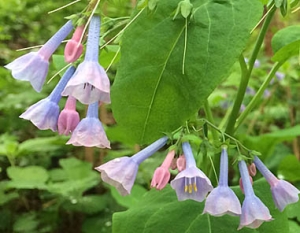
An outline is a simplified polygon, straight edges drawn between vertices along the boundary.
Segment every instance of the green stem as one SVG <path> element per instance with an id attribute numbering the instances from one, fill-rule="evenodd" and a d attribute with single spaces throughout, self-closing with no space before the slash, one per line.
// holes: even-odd
<path id="1" fill-rule="evenodd" d="M 212 112 L 209 105 L 208 100 L 206 100 L 204 104 L 204 109 L 206 116 L 206 117 L 210 123 L 211 122 L 214 126 L 215 124 L 215 122 L 213 117 Z M 213 140 L 217 141 L 219 138 L 216 130 L 214 128 L 211 130 L 212 134 Z"/>
<path id="2" fill-rule="evenodd" d="M 240 110 L 241 105 L 248 85 L 249 79 L 248 72 L 245 61 L 243 56 L 240 56 L 239 60 L 241 69 L 242 76 L 241 79 L 237 95 L 232 109 L 225 132 L 229 134 L 230 135 L 232 135 L 238 114 Z"/>
<path id="3" fill-rule="evenodd" d="M 240 61 L 241 71 L 241 79 L 240 84 L 234 105 L 231 113 L 229 119 L 226 129 L 226 133 L 230 135 L 234 134 L 234 128 L 238 115 L 248 84 L 254 65 L 256 59 L 262 44 L 268 28 L 276 10 L 276 7 L 272 6 L 272 7 L 266 17 L 259 34 L 254 48 L 251 56 L 248 63 L 248 70 L 245 63 L 244 58 L 243 56 L 240 56 L 239 61 Z"/>
<path id="4" fill-rule="evenodd" d="M 284 63 L 282 62 L 277 62 L 275 64 L 265 80 L 262 85 L 259 89 L 256 94 L 243 112 L 237 120 L 236 123 L 236 127 L 235 127 L 233 132 L 235 132 L 238 128 L 240 126 L 251 111 L 257 104 L 260 100 L 265 90 L 274 76 L 276 72 L 281 66 Z"/>

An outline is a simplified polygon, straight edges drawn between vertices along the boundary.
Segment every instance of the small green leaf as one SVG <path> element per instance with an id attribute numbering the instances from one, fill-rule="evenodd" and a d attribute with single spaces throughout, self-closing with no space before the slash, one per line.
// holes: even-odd
<path id="1" fill-rule="evenodd" d="M 186 0 L 182 1 L 180 6 L 181 8 L 181 13 L 184 18 L 186 18 L 192 13 L 193 5 L 189 0 Z"/>
<path id="2" fill-rule="evenodd" d="M 60 137 L 46 137 L 44 138 L 39 138 L 29 139 L 23 142 L 19 145 L 18 155 L 22 155 L 30 153 L 41 152 L 49 152 L 49 151 L 58 149 L 60 146 L 64 144 Z"/>
<path id="3" fill-rule="evenodd" d="M 11 200 L 15 199 L 19 197 L 19 194 L 18 193 L 14 191 L 8 192 L 7 193 L 6 188 L 8 181 L 1 181 L 0 184 L 0 206 L 10 201 Z"/>
<path id="4" fill-rule="evenodd" d="M 13 226 L 14 233 L 15 232 L 24 232 L 22 233 L 28 232 L 32 232 L 36 229 L 38 225 L 38 221 L 36 219 L 36 214 L 34 213 L 27 213 L 18 217 L 16 221 Z"/>
<path id="5" fill-rule="evenodd" d="M 96 174 L 97 174 L 92 168 L 92 167 L 91 163 L 77 159 L 72 157 L 73 158 L 61 159 L 60 159 L 59 163 L 65 172 L 69 180 L 79 180 L 85 177 L 93 176 Z"/>
<path id="6" fill-rule="evenodd" d="M 288 0 L 283 0 L 283 2 L 280 8 L 281 13 L 284 18 L 287 14 L 289 8 L 289 4 Z"/>
<path id="7" fill-rule="evenodd" d="M 272 58 L 273 62 L 274 61 L 282 62 L 291 57 L 295 55 L 298 55 L 299 51 L 300 43 L 300 25 L 293 25 L 280 30 L 273 36 L 272 41 L 272 47 L 274 55 Z"/>
<path id="8" fill-rule="evenodd" d="M 8 177 L 12 180 L 8 182 L 7 186 L 11 188 L 26 189 L 35 189 L 33 188 L 42 189 L 46 189 L 46 187 L 45 182 L 48 180 L 49 176 L 47 172 L 43 167 L 35 166 L 29 166 L 24 168 L 20 167 L 9 167 L 7 170 Z"/>
<path id="9" fill-rule="evenodd" d="M 149 0 L 148 3 L 148 7 L 150 11 L 151 9 L 151 11 L 155 9 L 157 5 L 157 3 L 160 1 L 158 0 Z"/>
<path id="10" fill-rule="evenodd" d="M 275 6 L 278 8 L 281 6 L 284 0 L 275 0 Z"/>

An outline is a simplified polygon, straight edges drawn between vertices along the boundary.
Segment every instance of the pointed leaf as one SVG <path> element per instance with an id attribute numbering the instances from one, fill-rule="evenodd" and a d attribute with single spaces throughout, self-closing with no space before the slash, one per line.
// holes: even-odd
<path id="1" fill-rule="evenodd" d="M 263 7 L 259 0 L 230 1 L 213 0 L 209 1 L 192 1 L 193 7 L 193 12 L 186 25 L 186 20 L 182 17 L 173 18 L 178 4 L 178 0 L 160 0 L 155 11 L 150 12 L 145 8 L 140 12 L 136 12 L 136 18 L 123 34 L 121 48 L 121 58 L 118 71 L 112 90 L 112 107 L 114 115 L 118 123 L 128 135 L 137 141 L 143 143 L 148 143 L 162 136 L 162 132 L 171 132 L 180 126 L 200 108 L 204 101 L 218 84 L 227 76 L 231 68 L 245 47 L 251 31 L 261 16 Z"/>

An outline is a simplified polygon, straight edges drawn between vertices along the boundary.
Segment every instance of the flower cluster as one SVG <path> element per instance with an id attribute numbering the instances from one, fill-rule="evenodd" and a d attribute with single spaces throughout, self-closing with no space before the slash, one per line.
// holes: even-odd
<path id="1" fill-rule="evenodd" d="M 110 103 L 110 81 L 104 69 L 98 62 L 100 30 L 100 17 L 93 16 L 90 22 L 85 57 L 82 63 L 80 63 L 76 69 L 72 63 L 54 89 L 48 97 L 29 107 L 20 117 L 31 121 L 37 127 L 43 130 L 50 129 L 64 135 L 73 134 L 67 144 L 72 144 L 76 146 L 81 146 L 106 148 L 110 148 L 110 143 L 107 138 L 102 125 L 98 117 L 98 106 L 102 103 Z M 32 86 L 36 91 L 40 92 L 47 76 L 49 65 L 49 59 L 62 42 L 73 29 L 72 21 L 68 21 L 57 33 L 36 52 L 32 52 L 22 56 L 5 66 L 8 69 L 12 71 L 12 76 L 16 79 L 30 82 Z M 66 62 L 76 62 L 83 52 L 83 46 L 80 41 L 84 32 L 84 26 L 80 25 L 76 29 L 71 39 L 67 42 L 64 53 Z M 80 121 L 79 113 L 76 110 L 76 104 L 77 100 L 82 103 L 88 105 L 87 116 Z M 65 107 L 61 112 L 58 104 L 62 96 L 68 96 Z"/>
<path id="2" fill-rule="evenodd" d="M 159 190 L 163 189 L 168 183 L 170 179 L 170 169 L 177 168 L 179 172 L 175 178 L 170 182 L 171 187 L 175 190 L 178 200 L 183 201 L 189 199 L 200 202 L 206 199 L 203 214 L 208 214 L 218 217 L 226 214 L 240 217 L 240 223 L 238 230 L 244 227 L 253 228 L 257 228 L 264 222 L 272 221 L 272 217 L 269 210 L 259 198 L 255 194 L 252 185 L 252 177 L 256 172 L 256 166 L 270 184 L 273 197 L 276 207 L 281 211 L 289 204 L 298 201 L 299 190 L 285 181 L 276 178 L 256 156 L 254 159 L 254 163 L 248 168 L 245 161 L 241 160 L 238 164 L 241 176 L 241 184 L 245 197 L 241 207 L 240 202 L 236 195 L 228 185 L 228 159 L 227 146 L 223 145 L 220 160 L 220 173 L 218 186 L 214 188 L 209 179 L 197 166 L 189 142 L 183 142 L 182 147 L 183 155 L 175 159 L 175 149 L 170 149 L 162 165 L 155 170 L 151 184 L 151 186 Z M 95 168 L 101 173 L 101 177 L 103 181 L 115 187 L 121 195 L 129 195 L 133 186 L 137 173 L 139 164 L 165 145 L 167 141 L 167 137 L 163 137 L 131 157 L 123 157 L 115 159 Z"/>

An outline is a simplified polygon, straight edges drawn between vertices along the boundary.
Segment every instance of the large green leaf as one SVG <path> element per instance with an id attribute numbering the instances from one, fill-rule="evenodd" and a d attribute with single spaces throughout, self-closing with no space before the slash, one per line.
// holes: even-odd
<path id="1" fill-rule="evenodd" d="M 244 228 L 239 231 L 236 230 L 239 224 L 239 218 L 230 216 L 217 217 L 213 217 L 203 213 L 204 203 L 200 203 L 190 200 L 179 202 L 174 191 L 168 186 L 162 191 L 153 190 L 145 195 L 139 203 L 128 210 L 124 212 L 117 213 L 113 215 L 113 232 L 118 233 L 127 233 L 136 232 L 143 233 L 162 232 L 183 233 L 181 232 L 190 233 L 199 232 L 200 228 L 202 233 L 226 233 L 230 232 L 251 233 L 277 233 L 288 232 L 288 220 L 285 212 L 281 213 L 275 209 L 271 194 L 269 185 L 264 180 L 260 180 L 254 183 L 255 194 L 267 205 L 274 219 L 274 221 L 263 223 L 261 227 L 255 230 Z M 244 199 L 239 187 L 234 187 L 233 189 L 237 194 L 240 200 Z"/>
<path id="2" fill-rule="evenodd" d="M 262 4 L 257 0 L 243 0 L 231 1 L 213 0 L 191 1 L 194 6 L 192 16 L 186 20 L 179 14 L 173 19 L 179 0 L 160 0 L 153 12 L 146 8 L 136 14 L 136 18 L 123 34 L 121 48 L 121 58 L 116 78 L 112 90 L 112 107 L 114 115 L 118 123 L 128 135 L 137 141 L 143 143 L 150 142 L 161 136 L 163 132 L 169 132 L 180 126 L 200 108 L 204 101 L 218 84 L 228 75 L 230 69 L 245 47 L 251 31 L 261 16 L 262 12 Z"/>
<path id="3" fill-rule="evenodd" d="M 274 54 L 274 55 L 271 60 L 278 61 L 284 61 L 290 57 L 299 54 L 300 42 L 300 25 L 293 25 L 280 30 L 276 33 L 272 39 L 272 47 Z"/>

